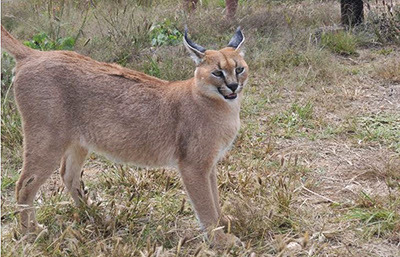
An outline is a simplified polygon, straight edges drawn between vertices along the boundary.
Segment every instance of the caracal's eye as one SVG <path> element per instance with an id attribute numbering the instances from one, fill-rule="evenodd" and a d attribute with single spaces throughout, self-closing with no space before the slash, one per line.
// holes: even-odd
<path id="1" fill-rule="evenodd" d="M 221 70 L 217 70 L 213 72 L 212 71 L 212 75 L 216 76 L 217 77 L 223 77 L 224 75 L 222 71 Z"/>
<path id="2" fill-rule="evenodd" d="M 235 69 L 236 73 L 237 74 L 241 74 L 244 70 L 244 68 L 242 67 L 238 67 Z"/>

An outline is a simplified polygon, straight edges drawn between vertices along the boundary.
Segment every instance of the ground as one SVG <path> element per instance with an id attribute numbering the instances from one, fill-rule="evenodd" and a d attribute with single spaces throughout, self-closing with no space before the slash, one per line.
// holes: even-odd
<path id="1" fill-rule="evenodd" d="M 186 79 L 193 75 L 194 66 L 181 44 L 181 33 L 186 23 L 194 41 L 207 48 L 225 47 L 237 25 L 241 25 L 246 37 L 246 58 L 251 74 L 245 93 L 241 115 L 241 130 L 231 150 L 220 163 L 218 178 L 223 210 L 233 220 L 227 230 L 240 238 L 246 245 L 221 251 L 212 248 L 205 242 L 183 188 L 177 171 L 164 169 L 146 169 L 113 163 L 93 153 L 85 164 L 83 179 L 93 202 L 91 206 L 75 207 L 62 184 L 57 171 L 42 188 L 35 203 L 39 220 L 47 228 L 34 238 L 20 235 L 17 229 L 17 209 L 15 205 L 14 186 L 22 166 L 22 141 L 20 121 L 12 95 L 12 57 L 2 53 L 2 181 L 1 185 L 2 255 L 7 256 L 321 256 L 400 256 L 400 49 L 394 37 L 378 32 L 367 15 L 366 26 L 347 32 L 337 27 L 340 11 L 337 1 L 240 1 L 236 20 L 230 21 L 223 17 L 223 1 L 203 1 L 190 16 L 183 12 L 181 1 L 159 1 L 150 7 L 143 6 L 152 1 L 90 1 L 86 3 L 41 0 L 33 2 L 2 2 L 2 24 L 21 40 L 30 40 L 42 32 L 46 33 L 45 40 L 38 43 L 42 50 L 70 48 L 68 37 L 74 38 L 73 49 L 101 61 L 114 62 L 168 80 Z"/>

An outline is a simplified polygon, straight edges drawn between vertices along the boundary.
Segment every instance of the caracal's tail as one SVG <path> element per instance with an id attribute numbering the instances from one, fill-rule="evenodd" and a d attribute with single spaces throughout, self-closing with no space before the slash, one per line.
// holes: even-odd
<path id="1" fill-rule="evenodd" d="M 3 50 L 4 48 L 7 52 L 15 57 L 17 61 L 25 58 L 31 55 L 36 51 L 24 45 L 16 39 L 10 34 L 9 34 L 3 26 L 1 26 L 1 46 Z"/>

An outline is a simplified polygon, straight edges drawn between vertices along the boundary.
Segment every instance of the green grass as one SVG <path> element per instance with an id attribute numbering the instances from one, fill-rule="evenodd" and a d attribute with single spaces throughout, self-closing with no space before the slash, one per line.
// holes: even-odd
<path id="1" fill-rule="evenodd" d="M 2 183 L 2 256 L 106 256 L 250 256 L 253 252 L 258 256 L 332 256 L 365 256 L 398 255 L 399 214 L 399 119 L 394 101 L 399 66 L 397 46 L 368 47 L 368 42 L 376 42 L 376 37 L 366 32 L 360 44 L 357 32 L 324 33 L 318 45 L 310 39 L 317 29 L 339 23 L 340 17 L 339 3 L 333 1 L 240 1 L 236 21 L 224 20 L 222 1 L 204 1 L 190 16 L 182 11 L 178 0 L 156 1 L 94 1 L 95 7 L 85 2 L 39 0 L 35 1 L 14 1 L 2 3 L 2 23 L 21 41 L 28 41 L 43 50 L 66 48 L 70 38 L 74 39 L 73 49 L 98 60 L 117 63 L 166 80 L 183 80 L 193 76 L 195 66 L 180 42 L 184 26 L 188 25 L 191 39 L 208 49 L 225 47 L 236 27 L 241 24 L 246 37 L 245 52 L 250 72 L 250 80 L 245 90 L 241 113 L 241 130 L 230 152 L 218 165 L 218 179 L 223 212 L 233 218 L 229 230 L 245 242 L 247 246 L 219 251 L 212 248 L 204 241 L 191 206 L 184 191 L 178 172 L 164 169 L 146 169 L 117 164 L 92 153 L 85 164 L 84 182 L 94 204 L 90 206 L 75 207 L 56 173 L 38 194 L 36 203 L 38 220 L 48 227 L 38 238 L 25 239 L 18 233 L 14 188 L 22 166 L 22 143 L 21 122 L 13 95 L 12 71 L 16 63 L 8 54 L 2 53 L 1 105 Z M 295 241 L 301 248 L 294 254 L 286 247 Z M 317 237 L 327 231 L 335 235 L 329 238 Z M 377 96 L 378 101 L 365 101 L 368 96 Z M 339 55 L 350 55 L 351 61 Z M 346 242 L 352 237 L 352 245 Z"/>
<path id="2" fill-rule="evenodd" d="M 13 74 L 12 70 L 15 65 L 14 59 L 6 53 L 2 53 L 2 66 L 1 95 L 1 100 L 2 114 L 1 127 L 1 139 L 2 145 L 10 148 L 16 145 L 22 145 L 21 120 L 16 108 L 16 104 L 13 95 L 13 90 L 12 86 Z"/>
<path id="3" fill-rule="evenodd" d="M 160 68 L 157 62 L 157 60 L 153 59 L 149 59 L 147 63 L 144 64 L 144 72 L 147 74 L 157 77 L 161 77 L 161 73 Z"/>
<path id="4" fill-rule="evenodd" d="M 14 176 L 9 176 L 3 175 L 1 181 L 1 190 L 4 191 L 15 185 L 16 180 L 17 182 L 18 176 L 17 174 L 12 175 Z"/>
<path id="5" fill-rule="evenodd" d="M 345 55 L 352 55 L 356 54 L 357 46 L 357 38 L 352 34 L 348 32 L 340 31 L 336 32 L 331 32 L 323 33 L 321 37 L 321 44 L 326 47 L 333 52 L 338 54 Z"/>
<path id="6" fill-rule="evenodd" d="M 355 220 L 359 222 L 359 225 L 363 231 L 364 236 L 369 237 L 373 236 L 380 237 L 393 232 L 400 224 L 400 217 L 398 213 L 394 210 L 390 210 L 382 208 L 371 208 L 367 209 L 355 208 L 350 211 L 346 216 L 349 219 Z"/>
<path id="7" fill-rule="evenodd" d="M 304 104 L 295 103 L 287 110 L 281 113 L 276 115 L 271 118 L 271 122 L 284 130 L 282 136 L 287 137 L 292 137 L 296 134 L 302 134 L 304 133 L 303 129 L 314 129 L 313 112 L 313 106 L 311 102 L 308 102 Z"/>
<path id="8" fill-rule="evenodd" d="M 400 153 L 400 116 L 395 114 L 391 115 L 381 115 L 365 117 L 361 117 L 357 119 L 357 128 L 356 133 L 358 138 L 364 141 L 379 142 L 377 143 L 385 144 L 394 149 L 398 153 Z"/>

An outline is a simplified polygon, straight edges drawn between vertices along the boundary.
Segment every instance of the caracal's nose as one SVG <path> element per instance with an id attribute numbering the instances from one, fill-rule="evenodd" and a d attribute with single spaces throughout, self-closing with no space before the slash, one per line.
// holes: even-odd
<path id="1" fill-rule="evenodd" d="M 231 92 L 235 92 L 235 91 L 238 87 L 238 83 L 230 83 L 232 84 L 228 84 L 227 87 L 233 91 Z"/>

